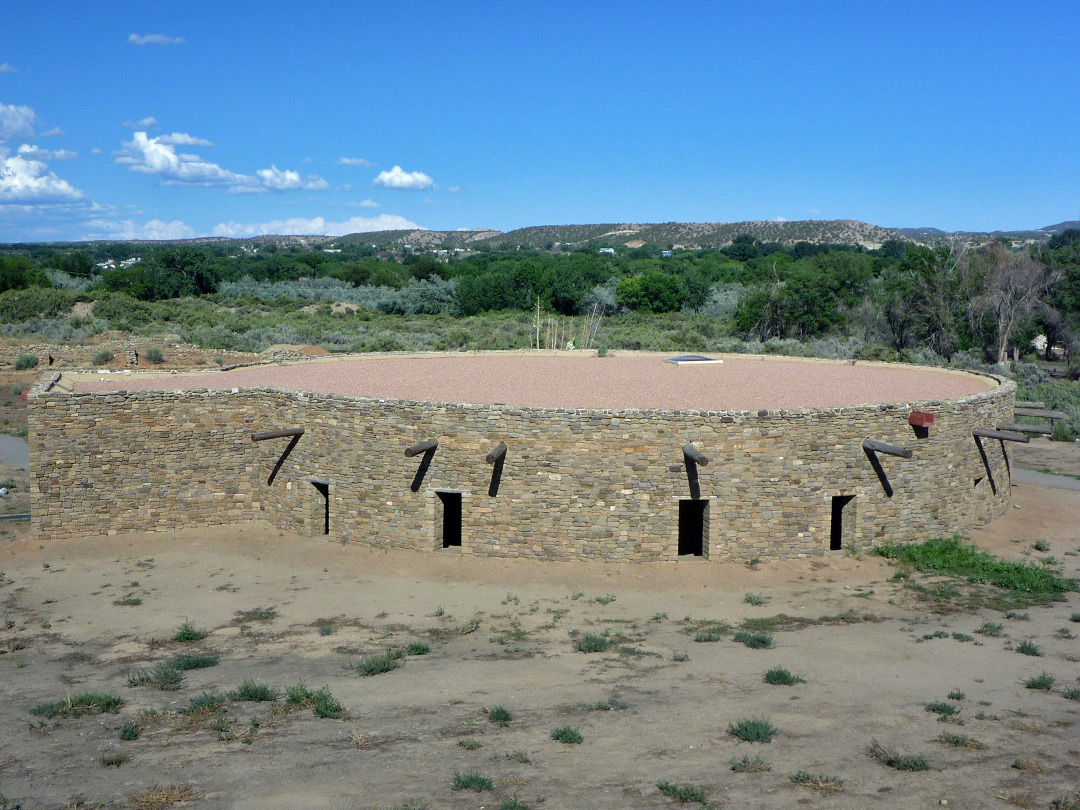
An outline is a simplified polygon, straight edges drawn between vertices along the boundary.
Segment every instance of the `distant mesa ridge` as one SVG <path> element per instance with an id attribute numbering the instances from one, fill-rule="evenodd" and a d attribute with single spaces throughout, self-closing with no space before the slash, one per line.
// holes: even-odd
<path id="1" fill-rule="evenodd" d="M 558 245 L 583 246 L 627 246 L 633 248 L 646 244 L 691 249 L 724 247 L 744 233 L 764 242 L 775 242 L 786 245 L 804 242 L 823 244 L 857 244 L 869 249 L 879 248 L 889 240 L 932 244 L 942 239 L 959 238 L 977 242 L 1003 237 L 1017 243 L 1042 242 L 1070 228 L 1080 228 L 1080 221 L 1067 221 L 1034 230 L 979 232 L 949 232 L 931 227 L 905 228 L 887 228 L 855 220 L 840 220 L 760 221 L 688 223 L 675 222 L 652 224 L 615 223 L 531 226 L 504 232 L 488 229 L 442 231 L 417 229 L 356 233 L 343 236 L 302 235 L 262 235 L 248 238 L 206 237 L 183 240 L 122 240 L 138 244 L 182 242 L 186 244 L 270 244 L 316 248 L 325 245 L 371 244 L 379 248 L 474 249 L 481 246 L 493 249 L 548 248 Z"/>

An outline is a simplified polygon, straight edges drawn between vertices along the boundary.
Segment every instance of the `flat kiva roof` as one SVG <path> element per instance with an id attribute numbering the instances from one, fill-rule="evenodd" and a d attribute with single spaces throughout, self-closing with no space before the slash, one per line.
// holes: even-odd
<path id="1" fill-rule="evenodd" d="M 281 364 L 249 366 L 225 371 L 169 373 L 66 374 L 64 385 L 78 392 L 101 391 L 221 389 L 239 387 L 268 387 L 360 397 L 421 401 L 583 409 L 745 410 L 854 406 L 863 404 L 951 399 L 987 391 L 998 384 L 992 378 L 951 370 L 889 364 L 738 355 L 716 355 L 723 364 L 676 365 L 663 362 L 671 353 L 621 353 L 601 358 L 590 352 L 500 352 L 374 355 L 357 355 Z"/>

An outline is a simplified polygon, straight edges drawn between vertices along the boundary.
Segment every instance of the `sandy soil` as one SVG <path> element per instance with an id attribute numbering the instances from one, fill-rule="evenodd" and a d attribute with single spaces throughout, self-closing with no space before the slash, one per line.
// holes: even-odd
<path id="1" fill-rule="evenodd" d="M 0 729 L 0 794 L 25 808 L 102 807 L 134 806 L 129 797 L 157 785 L 187 785 L 201 793 L 198 808 L 495 808 L 512 795 L 531 808 L 664 808 L 681 806 L 659 793 L 657 781 L 699 785 L 722 807 L 924 808 L 1001 808 L 1010 797 L 1021 806 L 1045 807 L 1080 784 L 1079 702 L 1063 696 L 1080 675 L 1079 594 L 1049 606 L 1024 608 L 1016 620 L 990 609 L 936 613 L 879 558 L 845 555 L 753 566 L 699 562 L 640 564 L 533 563 L 392 551 L 319 542 L 254 525 L 219 530 L 39 541 L 22 531 L 0 536 Z M 986 548 L 1013 559 L 1045 557 L 1031 543 L 1043 539 L 1070 576 L 1080 575 L 1080 494 L 1017 486 L 1013 511 L 975 537 Z M 204 692 L 225 694 L 249 678 L 274 686 L 326 687 L 349 710 L 346 719 L 319 719 L 310 709 L 286 714 L 280 697 L 274 704 L 234 701 L 196 724 L 176 712 Z M 702 621 L 738 623 L 779 614 L 813 619 L 800 629 L 775 630 L 773 649 L 754 650 L 734 641 L 730 630 L 716 643 L 693 641 Z M 218 666 L 190 671 L 174 692 L 127 684 L 130 671 L 194 651 L 220 654 Z M 33 705 L 92 690 L 116 693 L 126 702 L 117 714 L 45 719 L 29 713 Z M 910 774 L 885 767 L 865 754 L 874 739 L 929 758 L 934 769 Z M 406 656 L 394 671 L 362 678 L 352 666 L 388 647 L 427 643 L 429 654 Z M 768 745 L 740 742 L 725 732 L 734 721 L 765 717 L 780 731 Z M 822 794 L 789 780 L 799 770 L 844 779 L 843 793 Z M 576 652 L 570 635 L 589 632 L 621 639 L 609 652 Z M 453 773 L 474 770 L 492 779 L 493 791 L 452 791 Z M 944 724 L 924 707 L 961 690 L 958 719 Z M 806 680 L 794 686 L 767 685 L 762 673 L 783 666 Z M 184 620 L 210 632 L 204 640 L 185 644 L 170 639 Z M 735 773 L 729 764 L 747 755 L 771 763 L 768 773 Z M 1057 679 L 1052 691 L 1025 689 L 1023 681 L 1044 671 Z M 563 725 L 580 729 L 581 745 L 559 744 L 550 733 Z M 938 741 L 943 733 L 973 737 L 983 748 L 955 748 Z M 506 728 L 489 722 L 484 709 L 504 705 L 514 717 Z M 238 611 L 273 608 L 268 621 L 243 620 Z M 1003 638 L 976 633 L 984 621 L 1003 624 Z M 1018 654 L 1016 646 L 1025 639 L 1039 645 L 1041 658 Z M 119 739 L 128 720 L 143 726 L 138 740 Z M 606 711 L 587 708 L 614 696 L 626 709 Z M 103 756 L 127 755 L 120 767 L 103 766 Z M 1035 762 L 1040 773 L 1011 767 L 1017 760 Z M 748 592 L 766 597 L 759 607 L 743 601 Z"/>
<path id="2" fill-rule="evenodd" d="M 248 367 L 208 374 L 110 376 L 101 380 L 88 375 L 70 378 L 78 391 L 212 388 L 266 386 L 358 396 L 428 401 L 572 408 L 631 408 L 741 410 L 845 406 L 878 402 L 906 402 L 952 398 L 985 391 L 997 384 L 988 378 L 954 371 L 895 365 L 770 357 L 724 356 L 724 364 L 692 366 L 662 363 L 669 355 L 650 353 L 621 353 L 616 357 L 599 358 L 590 353 L 551 353 L 523 352 L 409 356 L 405 355 L 350 357 L 295 364 Z"/>

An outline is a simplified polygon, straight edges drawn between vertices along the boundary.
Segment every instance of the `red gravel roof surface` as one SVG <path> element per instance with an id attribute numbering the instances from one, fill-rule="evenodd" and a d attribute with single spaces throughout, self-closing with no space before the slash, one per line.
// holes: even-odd
<path id="1" fill-rule="evenodd" d="M 949 399 L 982 392 L 998 385 L 993 379 L 961 372 L 920 367 L 831 360 L 725 355 L 723 364 L 675 365 L 662 362 L 669 354 L 631 353 L 601 358 L 589 353 L 496 353 L 351 356 L 202 373 L 145 373 L 67 376 L 76 391 L 177 390 L 266 387 L 374 398 L 523 406 L 602 409 L 745 410 L 851 406 L 861 404 Z"/>

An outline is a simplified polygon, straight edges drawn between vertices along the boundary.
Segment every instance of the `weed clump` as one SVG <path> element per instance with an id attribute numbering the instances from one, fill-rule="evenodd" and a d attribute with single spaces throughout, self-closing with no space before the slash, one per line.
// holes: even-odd
<path id="1" fill-rule="evenodd" d="M 771 764 L 757 756 L 751 757 L 745 755 L 740 759 L 731 761 L 730 767 L 733 772 L 740 773 L 755 773 L 771 771 Z"/>
<path id="2" fill-rule="evenodd" d="M 455 772 L 452 781 L 452 789 L 456 791 L 459 790 L 471 790 L 477 792 L 492 790 L 494 785 L 492 780 L 478 771 L 468 771 L 464 772 Z"/>
<path id="3" fill-rule="evenodd" d="M 1016 651 L 1021 654 L 1037 657 L 1041 657 L 1043 654 L 1040 648 L 1032 642 L 1026 640 L 1019 643 L 1016 648 Z"/>
<path id="4" fill-rule="evenodd" d="M 707 804 L 708 800 L 708 794 L 703 788 L 690 784 L 680 785 L 675 784 L 665 781 L 657 782 L 657 787 L 663 794 L 680 802 L 685 803 L 695 802 L 702 804 Z"/>
<path id="5" fill-rule="evenodd" d="M 286 706 L 294 709 L 307 708 L 312 708 L 316 716 L 329 719 L 342 719 L 346 713 L 341 703 L 335 699 L 325 687 L 315 691 L 309 690 L 302 682 L 295 686 L 287 688 L 285 698 Z"/>
<path id="6" fill-rule="evenodd" d="M 772 647 L 773 643 L 773 638 L 769 633 L 755 632 L 750 632 L 743 630 L 735 632 L 734 639 L 736 642 L 740 642 L 752 649 L 764 649 Z"/>
<path id="7" fill-rule="evenodd" d="M 198 641 L 204 639 L 208 635 L 207 631 L 197 628 L 191 621 L 185 621 L 179 627 L 174 635 L 174 640 L 183 643 L 188 643 Z"/>
<path id="8" fill-rule="evenodd" d="M 509 725 L 512 719 L 511 713 L 504 707 L 500 705 L 495 707 L 488 712 L 488 718 L 490 722 L 500 726 L 505 727 Z"/>
<path id="9" fill-rule="evenodd" d="M 903 754 L 894 747 L 880 744 L 877 740 L 873 740 L 866 753 L 873 759 L 889 767 L 903 771 L 923 771 L 931 769 L 931 764 L 927 758 L 920 754 Z"/>
<path id="10" fill-rule="evenodd" d="M 552 730 L 551 735 L 552 739 L 565 744 L 579 744 L 583 742 L 583 738 L 578 728 L 567 726 L 563 726 Z"/>
<path id="11" fill-rule="evenodd" d="M 977 750 L 985 747 L 981 742 L 971 737 L 964 735 L 945 732 L 940 735 L 937 740 L 942 743 L 949 746 Z"/>
<path id="12" fill-rule="evenodd" d="M 1004 630 L 1004 626 L 1000 623 L 986 622 L 974 631 L 977 633 L 991 637 L 1001 637 L 1005 635 Z"/>
<path id="13" fill-rule="evenodd" d="M 766 718 L 757 718 L 755 719 L 743 719 L 729 725 L 727 729 L 727 734 L 745 742 L 756 743 L 769 743 L 778 731 Z"/>
<path id="14" fill-rule="evenodd" d="M 578 651 L 586 653 L 602 652 L 607 650 L 613 643 L 610 638 L 602 635 L 588 633 L 575 641 L 574 648 Z"/>
<path id="15" fill-rule="evenodd" d="M 137 721 L 132 720 L 125 723 L 120 732 L 120 739 L 123 741 L 132 741 L 138 739 L 141 733 L 142 727 Z"/>
<path id="16" fill-rule="evenodd" d="M 230 700 L 248 702 L 275 702 L 279 696 L 278 691 L 267 685 L 258 682 L 252 679 L 247 679 L 235 690 L 227 694 Z"/>
<path id="17" fill-rule="evenodd" d="M 764 681 L 769 684 L 776 685 L 793 685 L 807 682 L 802 678 L 793 674 L 785 668 L 774 668 L 767 671 L 764 676 Z"/>
<path id="18" fill-rule="evenodd" d="M 838 793 L 843 791 L 844 785 L 844 780 L 833 776 L 822 774 L 815 775 L 805 771 L 801 770 L 788 777 L 792 783 L 801 785 L 816 791 L 824 793 Z"/>
<path id="19" fill-rule="evenodd" d="M 65 700 L 48 703 L 37 704 L 30 709 L 31 714 L 48 718 L 61 717 L 80 717 L 86 715 L 106 713 L 117 713 L 124 704 L 123 699 L 116 695 L 105 693 L 87 692 L 68 696 Z"/>
<path id="20" fill-rule="evenodd" d="M 940 719 L 950 718 L 958 713 L 959 709 L 955 704 L 942 701 L 936 701 L 925 704 L 925 711 L 938 714 Z"/>
<path id="21" fill-rule="evenodd" d="M 697 632 L 694 637 L 694 641 L 700 643 L 707 643 L 720 641 L 723 635 L 723 628 L 718 625 L 714 625 L 702 629 Z"/>
<path id="22" fill-rule="evenodd" d="M 1029 689 L 1048 691 L 1051 689 L 1055 681 L 1054 676 L 1043 671 L 1042 673 L 1025 681 L 1025 687 Z"/>
<path id="23" fill-rule="evenodd" d="M 401 666 L 400 660 L 403 656 L 403 651 L 391 648 L 384 653 L 370 656 L 362 660 L 355 668 L 360 676 L 368 677 L 388 672 Z"/>

